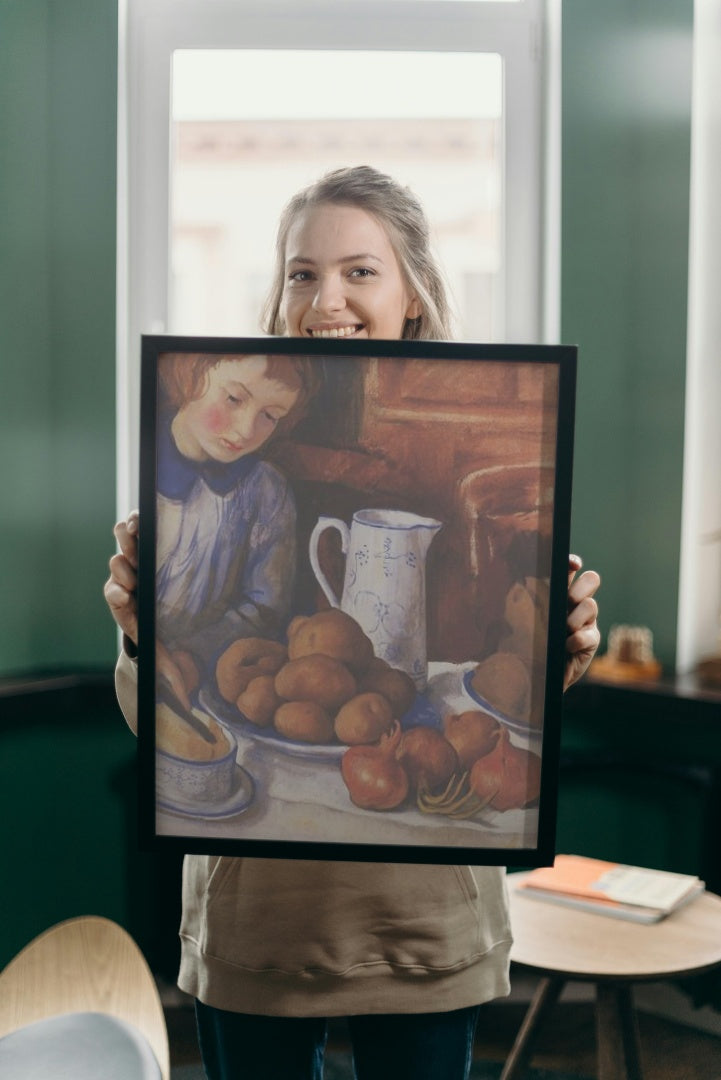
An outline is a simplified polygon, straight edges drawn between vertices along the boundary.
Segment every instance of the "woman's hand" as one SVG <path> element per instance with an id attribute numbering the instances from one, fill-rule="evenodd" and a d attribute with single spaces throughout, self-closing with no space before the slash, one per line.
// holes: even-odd
<path id="1" fill-rule="evenodd" d="M 566 650 L 567 654 L 564 681 L 564 691 L 580 679 L 590 665 L 600 642 L 600 633 L 597 626 L 598 605 L 593 597 L 601 583 L 600 576 L 594 571 L 586 571 L 577 578 L 576 575 L 583 565 L 581 558 L 575 555 L 569 555 L 568 587 L 568 606 Z"/>
<path id="2" fill-rule="evenodd" d="M 137 510 L 130 512 L 127 519 L 116 524 L 113 531 L 120 549 L 109 561 L 110 575 L 104 586 L 104 596 L 115 621 L 125 635 L 137 646 L 138 637 L 137 589 L 138 543 L 139 515 Z"/>

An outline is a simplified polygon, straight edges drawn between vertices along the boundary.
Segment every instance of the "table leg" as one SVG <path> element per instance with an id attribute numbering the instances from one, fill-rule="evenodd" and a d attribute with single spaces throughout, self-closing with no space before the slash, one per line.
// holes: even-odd
<path id="1" fill-rule="evenodd" d="M 597 983 L 596 1022 L 599 1080 L 642 1080 L 637 1022 L 633 1006 L 631 985 L 627 983 L 611 983 Z"/>
<path id="2" fill-rule="evenodd" d="M 566 980 L 558 977 L 546 977 L 540 980 L 500 1076 L 500 1080 L 520 1080 L 528 1065 L 533 1051 L 533 1047 L 541 1022 L 556 1002 Z"/>

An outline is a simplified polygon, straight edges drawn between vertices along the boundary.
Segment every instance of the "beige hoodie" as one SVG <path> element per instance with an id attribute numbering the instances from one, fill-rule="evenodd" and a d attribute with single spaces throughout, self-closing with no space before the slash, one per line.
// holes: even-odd
<path id="1" fill-rule="evenodd" d="M 504 868 L 496 867 L 440 866 L 289 860 L 187 855 L 184 860 L 179 987 L 207 1004 L 227 1010 L 277 1016 L 338 1016 L 375 1013 L 414 1013 L 452 1010 L 481 1003 L 509 993 L 508 969 L 511 940 Z M 129 724 L 135 731 L 137 716 L 137 666 L 124 652 L 117 663 L 116 685 L 119 702 Z"/>

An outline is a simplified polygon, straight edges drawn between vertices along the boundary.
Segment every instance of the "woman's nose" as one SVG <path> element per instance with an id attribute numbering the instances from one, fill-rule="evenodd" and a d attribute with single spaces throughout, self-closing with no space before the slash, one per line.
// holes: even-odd
<path id="1" fill-rule="evenodd" d="M 313 303 L 314 309 L 322 314 L 334 313 L 342 309 L 345 305 L 345 299 L 341 282 L 337 275 L 327 275 L 319 279 Z"/>

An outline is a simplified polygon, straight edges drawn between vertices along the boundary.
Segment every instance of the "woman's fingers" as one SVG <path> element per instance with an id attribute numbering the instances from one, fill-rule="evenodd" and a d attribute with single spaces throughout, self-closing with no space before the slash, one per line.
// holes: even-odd
<path id="1" fill-rule="evenodd" d="M 137 567 L 138 557 L 138 533 L 139 521 L 137 511 L 133 511 L 125 521 L 121 521 L 116 524 L 113 531 L 121 552 L 133 567 Z"/>
<path id="2" fill-rule="evenodd" d="M 135 592 L 137 588 L 137 572 L 134 564 L 132 564 L 124 554 L 114 554 L 109 561 L 110 575 L 110 579 L 116 582 L 128 591 Z"/>
<path id="3" fill-rule="evenodd" d="M 113 530 L 120 552 L 113 555 L 109 561 L 110 575 L 104 586 L 104 596 L 115 621 L 122 631 L 137 645 L 138 635 L 137 604 L 136 596 L 137 586 L 138 547 L 137 542 L 139 520 L 138 511 L 132 511 L 126 520 L 118 522 Z"/>
<path id="4" fill-rule="evenodd" d="M 582 560 L 572 555 L 569 559 L 569 581 L 566 648 L 567 656 L 564 683 L 564 690 L 576 682 L 587 670 L 600 644 L 600 633 L 597 626 L 598 606 L 594 596 L 601 583 L 600 576 L 594 571 L 586 571 L 576 578 L 577 572 L 582 568 Z"/>
<path id="5" fill-rule="evenodd" d="M 569 590 L 577 572 L 582 568 L 583 564 L 582 558 L 580 556 L 573 554 L 569 554 L 568 581 Z"/>
<path id="6" fill-rule="evenodd" d="M 116 577 L 111 574 L 104 587 L 104 596 L 114 620 L 123 632 L 137 645 L 138 636 L 137 603 L 135 593 L 129 590 L 118 581 Z"/>
<path id="7" fill-rule="evenodd" d="M 587 583 L 590 590 L 580 595 L 569 593 L 569 608 L 567 616 L 567 633 L 572 633 L 588 625 L 595 625 L 598 615 L 598 604 L 594 598 L 594 594 L 600 583 L 600 579 L 597 583 L 591 582 Z M 594 572 L 589 571 L 588 574 L 598 577 Z"/>
<path id="8" fill-rule="evenodd" d="M 576 620 L 589 617 L 595 619 L 598 615 L 598 605 L 594 597 L 600 586 L 601 580 L 596 570 L 584 570 L 581 576 L 572 582 L 569 589 L 569 620 L 573 616 L 575 620 L 574 629 L 581 624 Z"/>

